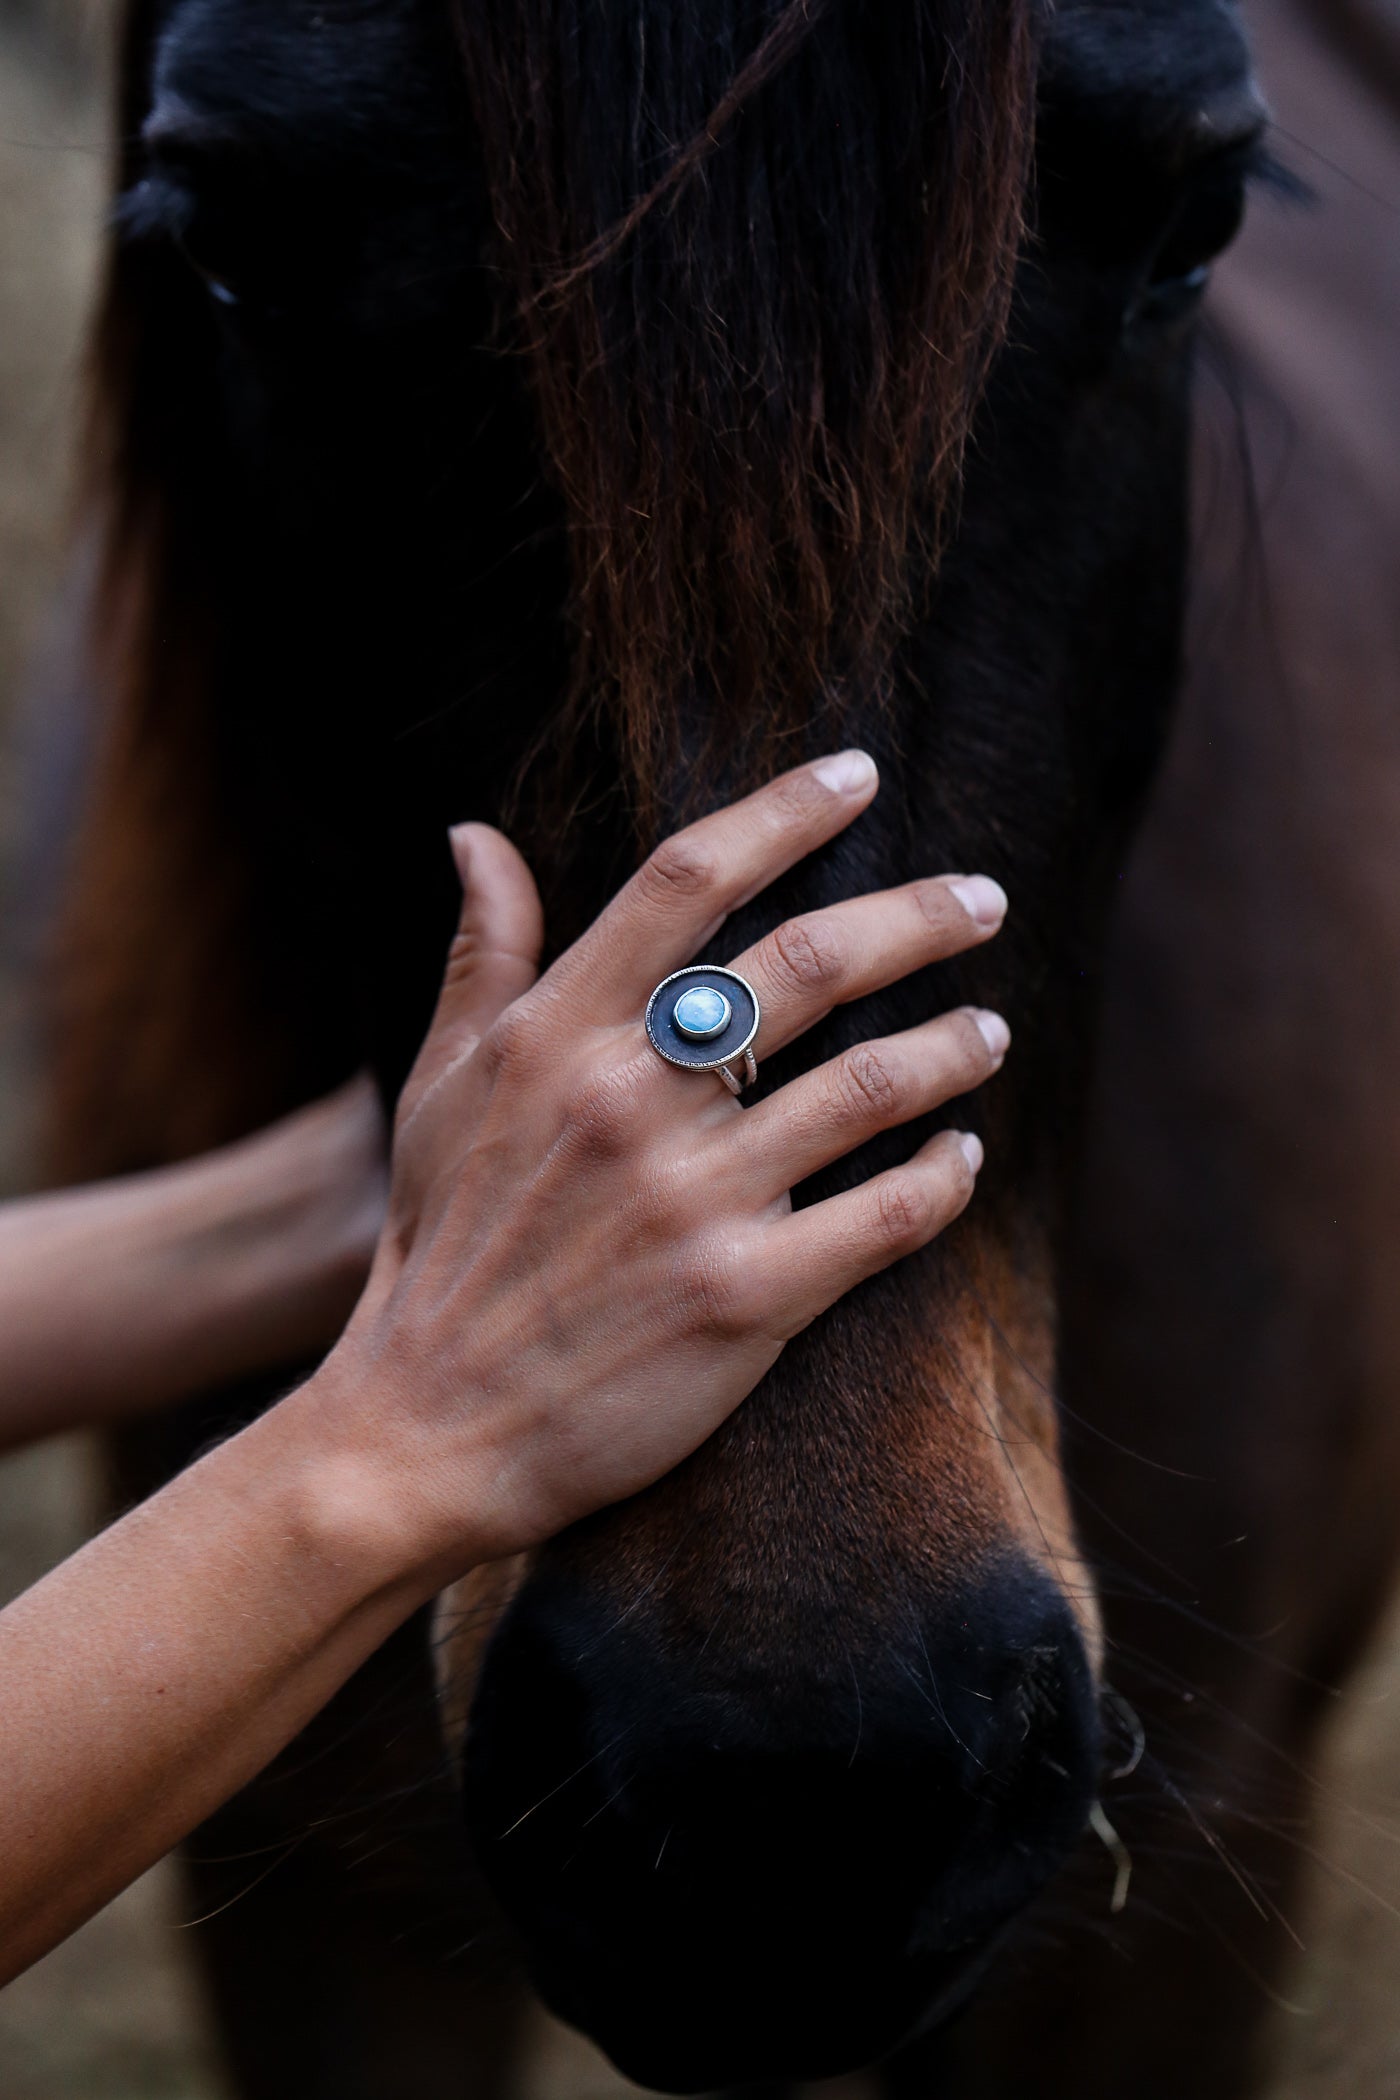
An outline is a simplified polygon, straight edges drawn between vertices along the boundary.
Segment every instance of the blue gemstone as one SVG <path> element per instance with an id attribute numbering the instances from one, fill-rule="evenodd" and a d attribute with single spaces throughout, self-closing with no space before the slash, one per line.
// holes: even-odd
<path id="1" fill-rule="evenodd" d="M 679 1033 L 690 1040 L 705 1041 L 719 1037 L 728 1026 L 732 1015 L 731 1003 L 723 994 L 710 986 L 695 986 L 682 993 L 673 1010 L 674 1023 Z"/>

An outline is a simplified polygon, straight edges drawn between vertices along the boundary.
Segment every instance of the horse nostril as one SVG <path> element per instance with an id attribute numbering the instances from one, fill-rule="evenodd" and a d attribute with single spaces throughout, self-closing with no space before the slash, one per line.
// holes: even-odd
<path id="1" fill-rule="evenodd" d="M 536 1577 L 518 1599 L 486 1661 L 468 1743 L 466 1806 L 483 1867 L 522 1938 L 543 1995 L 643 2082 L 675 2087 L 833 2074 L 872 2061 L 964 1993 L 1000 1929 L 1036 1891 L 1085 1827 L 1099 1768 L 1095 1695 L 1077 1629 L 1060 1595 L 1037 1571 L 1016 1562 L 987 1574 L 963 1609 L 933 1608 L 835 1645 L 828 1629 L 763 1664 L 735 1649 L 691 1654 L 633 1616 L 607 1623 L 586 1598 Z"/>

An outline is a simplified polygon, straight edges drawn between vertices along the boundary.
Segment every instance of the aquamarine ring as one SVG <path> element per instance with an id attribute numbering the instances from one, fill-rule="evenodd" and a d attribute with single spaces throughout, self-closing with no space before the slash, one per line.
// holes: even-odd
<path id="1" fill-rule="evenodd" d="M 683 1069 L 715 1073 L 736 1097 L 758 1074 L 752 1047 L 762 1017 L 759 1000 L 751 985 L 734 971 L 703 965 L 683 969 L 662 980 L 650 997 L 645 1014 L 645 1028 L 652 1046 L 664 1060 Z"/>

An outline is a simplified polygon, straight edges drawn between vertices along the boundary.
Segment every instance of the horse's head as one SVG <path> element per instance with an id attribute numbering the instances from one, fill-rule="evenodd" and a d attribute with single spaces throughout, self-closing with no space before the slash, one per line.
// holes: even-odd
<path id="1" fill-rule="evenodd" d="M 963 1997 L 1005 1928 L 1080 1836 L 1097 1789 L 1099 1623 L 1056 1454 L 1055 1258 L 1100 939 L 1123 846 L 1158 750 L 1178 669 L 1190 339 L 1208 264 L 1234 231 L 1260 119 L 1233 10 L 1221 0 L 1064 0 L 1048 28 L 1015 0 L 909 0 L 901 7 L 555 0 L 252 0 L 152 0 L 140 8 L 127 71 L 127 169 L 106 345 L 125 448 L 116 586 L 147 597 L 144 667 L 173 712 L 191 704 L 160 604 L 202 602 L 225 792 L 269 879 L 249 906 L 273 1010 L 330 1074 L 351 986 L 391 1077 L 422 1027 L 451 903 L 439 825 L 516 804 L 549 873 L 561 927 L 591 911 L 645 833 L 739 784 L 774 756 L 856 737 L 881 756 L 886 784 L 874 814 L 725 934 L 726 951 L 784 911 L 939 869 L 988 870 L 1011 892 L 1008 931 L 973 958 L 838 1017 L 799 1050 L 803 1060 L 966 998 L 1002 1008 L 1016 1036 L 1006 1071 L 968 1108 L 990 1160 L 967 1220 L 801 1336 L 732 1424 L 656 1490 L 562 1537 L 524 1569 L 484 1651 L 466 1745 L 466 1807 L 481 1857 L 547 1997 L 642 2080 L 680 2088 L 839 2070 L 874 2058 Z M 828 959 L 799 943 L 786 966 L 818 974 Z M 870 1172 L 875 1147 L 821 1184 Z"/>

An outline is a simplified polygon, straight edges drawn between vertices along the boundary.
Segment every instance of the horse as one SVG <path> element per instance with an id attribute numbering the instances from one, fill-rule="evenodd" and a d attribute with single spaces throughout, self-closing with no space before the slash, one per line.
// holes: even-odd
<path id="1" fill-rule="evenodd" d="M 734 1421 L 666 1482 L 448 1600 L 447 1694 L 436 1699 L 429 1627 L 407 1627 L 261 1781 L 216 1816 L 187 1859 L 236 2077 L 249 2098 L 509 2091 L 521 2001 L 511 1981 L 471 1982 L 479 1949 L 511 1943 L 536 1990 L 637 2080 L 670 2091 L 792 2082 L 874 2066 L 888 2094 L 1241 2095 L 1257 2075 L 1266 1993 L 1286 1957 L 1290 1838 L 1322 1712 L 1381 1606 L 1395 1558 L 1381 1515 L 1400 1466 L 1369 1358 L 1339 1445 L 1327 1353 L 1280 1374 L 1298 1240 L 1260 1277 L 1261 1203 L 1299 1215 L 1244 1140 L 1279 1127 L 1277 1075 L 1222 1129 L 1227 1043 L 1209 1029 L 1258 924 L 1177 876 L 1212 770 L 1171 734 L 1186 665 L 1191 440 L 1202 298 L 1256 188 L 1280 181 L 1241 23 L 1228 0 L 922 0 L 872 17 L 843 1 L 275 0 L 130 0 L 123 37 L 118 186 L 97 354 L 91 667 L 100 725 L 62 934 L 53 1084 L 57 1166 L 84 1176 L 168 1160 L 240 1133 L 370 1062 L 391 1100 L 425 1025 L 455 907 L 445 825 L 468 815 L 508 823 L 538 865 L 557 947 L 679 820 L 838 737 L 874 751 L 886 783 L 872 815 L 727 927 L 719 955 L 792 912 L 943 868 L 993 873 L 1013 900 L 997 943 L 833 1017 L 765 1080 L 963 999 L 1000 1007 L 1016 1039 L 1004 1073 L 960 1110 L 990 1161 L 966 1220 L 798 1338 Z M 146 1490 L 270 1395 L 213 1393 L 126 1438 L 118 1491 Z M 1268 692 L 1254 659 L 1219 634 L 1191 692 Z M 818 1199 L 895 1156 L 878 1144 L 797 1194 Z M 796 940 L 782 966 L 819 982 L 832 958 Z M 1284 1468 L 1273 1431 L 1281 1391 L 1300 1447 Z M 1126 910 L 1120 876 L 1158 784 Z M 1244 1914 L 1209 1936 L 1222 1883 Z M 1334 1533 L 1359 1479 L 1368 1519 Z"/>

